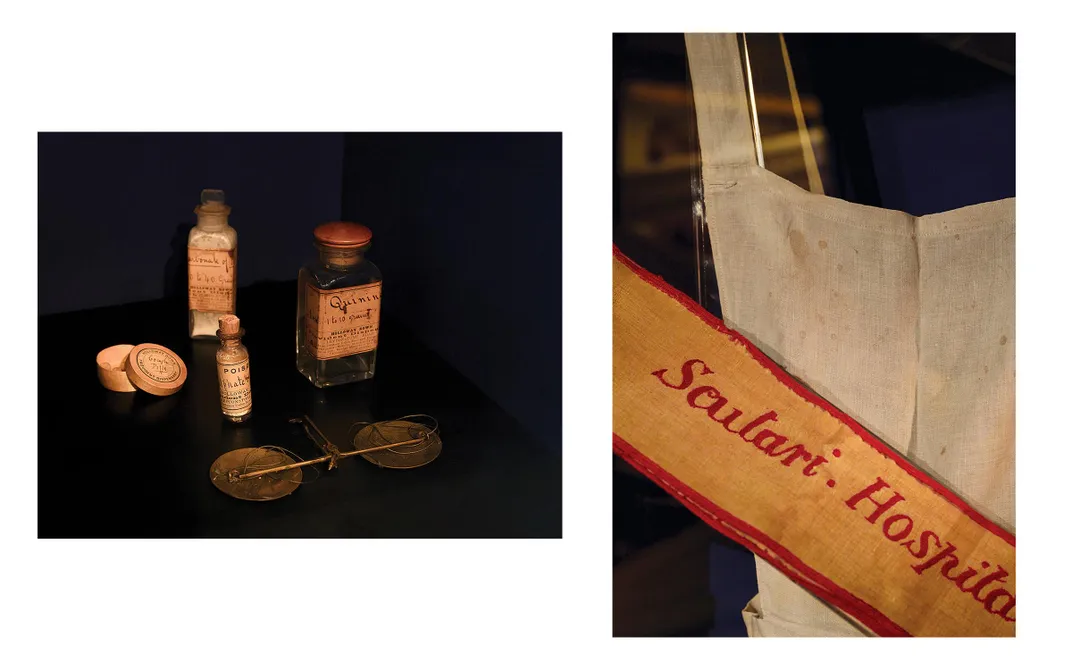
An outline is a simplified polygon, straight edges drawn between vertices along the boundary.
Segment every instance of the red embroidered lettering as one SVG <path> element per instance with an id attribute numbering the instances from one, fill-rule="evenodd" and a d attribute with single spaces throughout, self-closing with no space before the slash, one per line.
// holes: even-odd
<path id="1" fill-rule="evenodd" d="M 991 613 L 998 614 L 1008 621 L 1016 621 L 1008 616 L 1009 611 L 1015 606 L 1015 598 L 1006 589 L 996 589 L 988 594 L 983 601 L 984 608 Z M 1004 597 L 1007 598 L 1006 603 L 999 609 L 994 610 L 993 606 L 998 598 Z"/>
<path id="2" fill-rule="evenodd" d="M 858 493 L 845 502 L 850 509 L 856 509 L 856 505 L 865 499 L 868 500 L 876 505 L 876 510 L 867 518 L 870 523 L 874 524 L 883 513 L 904 499 L 903 495 L 896 493 L 886 501 L 881 503 L 870 496 L 873 494 L 890 486 L 880 478 L 876 478 L 876 482 Z"/>
<path id="3" fill-rule="evenodd" d="M 965 591 L 964 586 L 967 580 L 979 573 L 976 569 L 971 567 L 965 567 L 963 571 L 954 578 L 947 574 L 946 573 L 947 578 L 951 578 L 960 590 Z M 984 561 L 983 566 L 985 569 L 989 564 Z"/>
<path id="4" fill-rule="evenodd" d="M 816 476 L 815 468 L 816 468 L 823 463 L 830 462 L 824 457 L 815 455 L 802 471 L 802 474 L 807 477 Z"/>
<path id="5" fill-rule="evenodd" d="M 663 369 L 652 372 L 651 374 L 657 377 L 661 383 L 670 388 L 678 390 L 683 390 L 692 384 L 694 377 L 692 367 L 697 363 L 701 364 L 703 368 L 699 375 L 706 375 L 714 373 L 701 359 L 691 359 L 683 364 L 681 368 L 682 380 L 681 384 L 675 385 L 670 383 L 665 380 L 664 376 L 667 370 Z"/>
<path id="6" fill-rule="evenodd" d="M 753 429 L 758 427 L 763 424 L 769 422 L 777 422 L 777 413 L 774 411 L 769 411 L 748 424 L 739 432 L 742 438 L 749 442 L 751 440 L 747 437 L 747 433 Z"/>
<path id="7" fill-rule="evenodd" d="M 983 588 L 993 582 L 1004 583 L 1008 580 L 1004 579 L 1010 574 L 1002 566 L 998 565 L 998 570 L 980 579 L 972 588 L 965 591 L 971 594 L 974 598 L 980 602 L 984 602 L 984 598 L 980 598 L 980 593 Z"/>
<path id="8" fill-rule="evenodd" d="M 720 419 L 716 418 L 715 414 L 724 407 L 727 401 L 725 397 L 715 388 L 711 386 L 699 386 L 694 389 L 688 394 L 686 399 L 688 404 L 693 407 L 706 410 L 710 419 L 723 425 L 726 430 L 731 433 L 737 433 L 730 428 L 729 424 L 741 415 L 741 411 L 734 408 L 727 417 Z M 715 399 L 710 405 L 700 405 L 696 402 L 700 396 L 704 396 Z"/>
<path id="9" fill-rule="evenodd" d="M 779 451 L 767 450 L 766 452 L 773 458 L 777 458 L 786 455 L 781 464 L 788 466 L 795 460 L 800 457 L 807 459 L 811 459 L 811 455 L 801 444 L 797 444 Z M 786 438 L 782 438 L 784 442 Z"/>
<path id="10" fill-rule="evenodd" d="M 729 426 L 735 420 L 741 416 L 742 412 L 735 408 L 728 414 L 730 415 L 721 419 L 715 419 L 713 410 L 708 410 L 709 417 L 716 422 L 722 424 L 729 433 L 738 433 Z"/>
<path id="11" fill-rule="evenodd" d="M 788 438 L 777 434 L 771 431 L 765 429 L 760 431 L 753 439 L 748 441 L 755 445 L 760 451 L 769 455 L 773 455 L 772 451 L 788 441 Z M 763 444 L 764 440 L 769 440 L 768 444 Z"/>
<path id="12" fill-rule="evenodd" d="M 981 561 L 978 569 L 966 565 L 954 574 L 963 559 L 956 555 L 957 547 L 951 543 L 943 544 L 935 532 L 924 529 L 918 538 L 911 539 L 916 521 L 908 515 L 898 513 L 885 518 L 881 525 L 883 536 L 905 548 L 913 558 L 924 560 L 910 567 L 919 575 L 937 566 L 941 575 L 983 605 L 987 612 L 1000 616 L 1007 621 L 1014 622 L 1015 596 L 1004 588 L 996 588 L 983 596 L 983 589 L 988 585 L 1006 583 L 1009 572 L 999 565 L 996 570 L 979 578 L 980 571 L 990 568 L 988 561 Z M 728 406 L 731 401 L 714 386 L 704 385 L 691 389 L 685 397 L 689 407 L 704 410 L 713 422 L 721 424 L 726 431 L 740 436 L 741 440 L 754 446 L 758 451 L 788 467 L 800 460 L 804 464 L 801 473 L 806 477 L 816 476 L 820 467 L 831 462 L 824 456 L 812 455 L 803 444 L 788 445 L 792 439 L 762 426 L 779 421 L 777 411 L 768 411 L 736 431 L 730 426 L 742 417 L 742 410 Z M 855 512 L 863 501 L 870 502 L 875 508 L 865 517 L 872 525 L 906 499 L 879 476 L 874 482 L 845 500 L 846 506 Z M 701 359 L 690 359 L 680 367 L 681 381 L 676 384 L 666 379 L 666 368 L 651 373 L 666 387 L 677 390 L 689 389 L 696 377 L 715 374 Z M 841 456 L 841 449 L 834 448 L 830 453 L 835 458 Z M 826 482 L 831 489 L 836 484 L 833 478 Z M 892 490 L 881 496 L 875 495 L 886 489 Z M 973 587 L 967 583 L 978 577 Z M 929 557 L 932 547 L 937 553 Z M 703 398 L 710 402 L 701 404 Z"/>
<path id="13" fill-rule="evenodd" d="M 912 569 L 922 576 L 923 572 L 937 564 L 941 560 L 948 557 L 952 557 L 956 549 L 956 545 L 948 544 L 943 550 L 930 559 L 917 565 L 912 566 Z M 959 559 L 954 558 L 958 564 L 959 563 Z"/>
<path id="14" fill-rule="evenodd" d="M 687 394 L 686 401 L 691 407 L 708 410 L 712 410 L 716 411 L 726 404 L 726 400 L 713 386 L 698 386 Z M 697 404 L 696 401 L 701 396 L 705 396 L 713 398 L 716 401 L 706 406 Z"/>
<path id="15" fill-rule="evenodd" d="M 933 531 L 924 530 L 919 539 L 920 545 L 918 552 L 912 549 L 915 540 L 910 540 L 906 542 L 902 542 L 901 545 L 907 547 L 909 552 L 916 558 L 923 558 L 930 550 L 930 545 L 927 541 L 929 537 L 934 539 L 936 548 L 942 544 L 938 541 L 938 537 Z"/>
<path id="16" fill-rule="evenodd" d="M 910 534 L 913 526 L 913 522 L 911 518 L 903 514 L 898 514 L 887 518 L 883 525 L 883 533 L 889 540 L 898 541 L 902 540 Z M 902 520 L 907 522 L 903 529 L 896 533 L 891 533 L 892 526 Z"/>

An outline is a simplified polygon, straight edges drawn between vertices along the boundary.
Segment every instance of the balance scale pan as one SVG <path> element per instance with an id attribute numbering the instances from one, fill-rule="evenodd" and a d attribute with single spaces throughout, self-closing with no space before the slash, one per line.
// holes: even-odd
<path id="1" fill-rule="evenodd" d="M 296 468 L 245 480 L 236 480 L 228 474 L 238 475 L 247 472 L 294 464 L 295 460 L 281 451 L 269 446 L 236 449 L 222 454 L 210 467 L 210 477 L 213 484 L 221 491 L 235 498 L 252 501 L 266 501 L 278 499 L 292 493 L 302 483 L 302 469 Z"/>

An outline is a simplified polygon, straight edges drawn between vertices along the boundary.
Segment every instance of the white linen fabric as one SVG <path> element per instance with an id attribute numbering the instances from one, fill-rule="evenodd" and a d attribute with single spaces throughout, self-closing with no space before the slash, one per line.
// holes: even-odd
<path id="1" fill-rule="evenodd" d="M 1015 198 L 923 217 L 851 203 L 807 192 L 758 166 L 736 37 L 731 35 L 686 35 L 701 150 L 705 205 L 724 320 L 787 370 L 996 523 L 1014 533 L 1014 282 Z M 863 636 L 871 633 L 793 582 L 757 557 L 759 592 L 743 613 L 750 636 Z"/>

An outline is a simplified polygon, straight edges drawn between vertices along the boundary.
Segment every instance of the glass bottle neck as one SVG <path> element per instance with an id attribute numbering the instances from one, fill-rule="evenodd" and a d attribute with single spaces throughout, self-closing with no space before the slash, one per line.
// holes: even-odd
<path id="1" fill-rule="evenodd" d="M 198 214 L 197 227 L 207 230 L 221 230 L 228 226 L 228 218 L 226 214 Z"/>
<path id="2" fill-rule="evenodd" d="M 341 249 L 325 247 L 318 244 L 316 246 L 318 250 L 321 264 L 331 269 L 344 270 L 349 270 L 361 264 L 364 259 L 364 255 L 367 250 L 367 246 L 354 249 Z"/>
<path id="3" fill-rule="evenodd" d="M 231 336 L 226 336 L 218 330 L 214 332 L 216 337 L 220 339 L 220 349 L 228 349 L 228 351 L 234 351 L 232 350 L 242 348 L 242 333 L 234 334 Z"/>

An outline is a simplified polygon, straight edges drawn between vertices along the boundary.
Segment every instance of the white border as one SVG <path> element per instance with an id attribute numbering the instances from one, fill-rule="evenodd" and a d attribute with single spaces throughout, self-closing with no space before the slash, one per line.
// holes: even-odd
<path id="1" fill-rule="evenodd" d="M 396 667 L 425 667 L 446 663 L 475 667 L 670 667 L 676 664 L 899 667 L 909 664 L 999 667 L 1033 659 L 1021 653 L 1062 637 L 1067 597 L 1063 535 L 1067 432 L 1056 423 L 1067 414 L 1068 208 L 1067 132 L 1067 30 L 1055 11 L 1030 13 L 1029 3 L 864 3 L 708 2 L 377 3 L 71 2 L 8 3 L 3 12 L 3 185 L 9 260 L 3 267 L 8 319 L 3 407 L 11 420 L 36 414 L 36 383 L 49 384 L 58 410 L 79 398 L 64 397 L 56 380 L 36 380 L 36 334 L 20 327 L 24 316 L 34 325 L 36 131 L 44 130 L 564 130 L 564 484 L 563 541 L 393 541 L 165 542 L 36 540 L 36 468 L 15 467 L 35 453 L 36 429 L 8 423 L 9 474 L 2 491 L 7 585 L 3 599 L 10 667 L 198 667 L 279 666 L 330 660 Z M 616 31 L 1018 31 L 1019 127 L 1018 391 L 1020 636 L 1016 641 L 888 642 L 713 640 L 615 640 L 611 638 L 610 407 L 611 32 Z M 251 584 L 306 574 L 332 563 L 340 567 L 332 577 L 271 592 L 262 603 L 234 599 L 232 575 L 242 573 Z M 877 654 L 856 644 L 883 644 Z"/>

